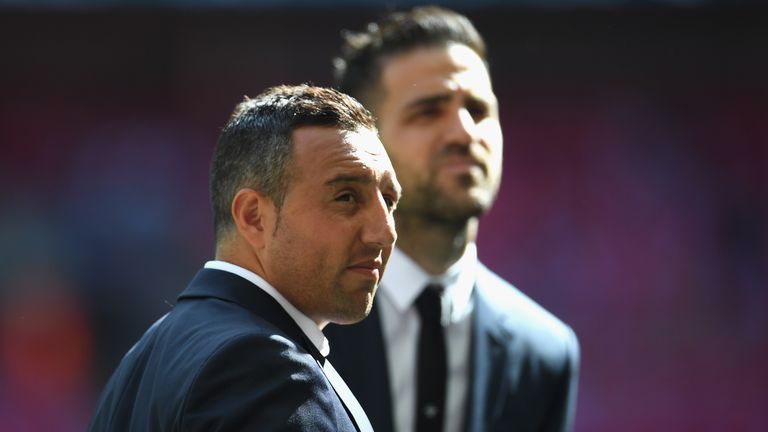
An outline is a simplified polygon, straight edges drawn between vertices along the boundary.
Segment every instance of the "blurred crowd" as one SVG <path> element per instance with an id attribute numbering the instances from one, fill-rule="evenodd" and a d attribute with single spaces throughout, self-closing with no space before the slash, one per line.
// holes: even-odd
<path id="1" fill-rule="evenodd" d="M 595 79 L 571 88 L 546 75 L 528 87 L 515 74 L 514 54 L 496 48 L 495 83 L 502 102 L 502 124 L 506 141 L 503 184 L 496 206 L 481 226 L 481 260 L 575 328 L 583 349 L 576 431 L 712 430 L 757 431 L 767 428 L 768 368 L 768 228 L 768 84 L 764 75 L 723 75 L 731 66 L 696 77 L 695 83 L 665 82 L 664 66 L 658 66 L 660 85 L 639 84 L 635 75 L 599 83 L 599 63 L 594 66 Z M 211 215 L 207 195 L 207 170 L 212 147 L 229 110 L 245 94 L 276 83 L 259 75 L 246 89 L 237 87 L 250 78 L 221 83 L 223 93 L 194 92 L 196 81 L 185 74 L 182 60 L 165 76 L 187 79 L 178 86 L 144 87 L 129 83 L 132 68 L 145 75 L 154 64 L 123 64 L 118 53 L 94 53 L 127 70 L 97 83 L 93 92 L 78 93 L 89 85 L 68 75 L 68 83 L 57 84 L 54 78 L 37 88 L 22 76 L 31 65 L 11 67 L 0 104 L 0 239 L 0 429 L 19 432 L 84 430 L 99 390 L 118 361 L 145 328 L 173 305 L 177 293 L 212 253 Z M 66 50 L 73 50 L 75 58 L 85 58 L 90 46 L 71 23 L 60 41 L 66 49 L 57 61 L 67 65 Z M 505 21 L 488 15 L 475 23 L 494 37 Z M 191 42 L 169 36 L 166 54 L 191 51 Z M 303 69 L 327 80 L 331 49 L 325 63 L 302 65 Z M 341 17 L 324 36 L 330 47 L 347 17 Z M 290 62 L 273 65 L 290 80 L 299 75 Z M 768 65 L 765 53 L 762 59 L 744 58 L 735 66 Z M 695 70 L 698 57 L 680 60 L 688 70 Z M 58 19 L 91 22 L 86 13 Z M 757 32 L 750 43 L 768 42 L 766 32 Z M 31 51 L 40 43 L 20 37 Z M 223 27 L 230 18 L 225 14 L 215 17 Z M 180 19 L 176 35 L 189 30 Z M 729 46 L 711 46 L 717 56 Z M 31 25 L 36 15 L 22 16 Z"/>

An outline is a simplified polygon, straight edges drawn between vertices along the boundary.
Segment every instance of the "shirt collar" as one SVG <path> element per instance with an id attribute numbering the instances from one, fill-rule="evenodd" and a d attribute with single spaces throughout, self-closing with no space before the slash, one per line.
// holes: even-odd
<path id="1" fill-rule="evenodd" d="M 476 274 L 477 258 L 477 249 L 475 243 L 469 243 L 460 259 L 441 275 L 430 275 L 413 260 L 398 248 L 394 248 L 387 264 L 381 283 L 380 289 L 383 295 L 402 313 L 411 307 L 416 299 L 428 284 L 435 283 L 442 285 L 445 290 L 443 296 L 444 305 L 450 310 L 449 320 L 455 323 L 471 311 L 470 302 Z"/>
<path id="2" fill-rule="evenodd" d="M 322 331 L 315 322 L 300 311 L 294 306 L 275 288 L 260 276 L 253 272 L 237 265 L 223 261 L 217 260 L 207 261 L 204 267 L 210 269 L 214 269 L 228 272 L 239 276 L 249 281 L 261 289 L 275 299 L 291 317 L 318 350 L 324 357 L 328 356 L 330 350 L 330 346 Z"/>

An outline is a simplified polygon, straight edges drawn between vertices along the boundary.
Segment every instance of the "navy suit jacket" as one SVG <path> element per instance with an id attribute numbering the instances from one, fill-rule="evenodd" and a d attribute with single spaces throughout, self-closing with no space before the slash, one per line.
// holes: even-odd
<path id="1" fill-rule="evenodd" d="M 480 264 L 473 294 L 474 301 L 471 362 L 471 391 L 464 430 L 474 432 L 508 431 L 525 432 L 563 432 L 571 429 L 574 416 L 579 358 L 579 347 L 574 331 L 558 319 L 484 266 Z M 364 408 L 376 432 L 389 432 L 394 430 L 389 374 L 398 372 L 389 370 L 378 311 L 375 302 L 371 315 L 360 323 L 348 326 L 329 325 L 325 332 L 331 343 L 330 359 Z"/>
<path id="2" fill-rule="evenodd" d="M 125 356 L 104 389 L 89 427 L 89 431 L 250 431 L 257 430 L 280 431 L 357 431 L 356 426 L 319 365 L 326 361 L 295 322 L 271 296 L 250 282 L 236 275 L 219 270 L 202 269 L 181 294 L 175 307 L 152 326 Z"/>

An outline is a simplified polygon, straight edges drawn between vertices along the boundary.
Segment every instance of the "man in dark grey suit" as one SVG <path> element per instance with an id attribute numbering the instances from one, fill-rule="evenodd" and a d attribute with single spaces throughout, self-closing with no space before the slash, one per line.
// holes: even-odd
<path id="1" fill-rule="evenodd" d="M 502 139 L 497 102 L 487 68 L 485 44 L 468 18 L 443 8 L 424 7 L 403 13 L 393 13 L 367 26 L 364 32 L 347 34 L 341 57 L 335 61 L 339 89 L 356 97 L 375 114 L 382 139 L 405 192 L 396 216 L 399 239 L 371 315 L 358 325 L 325 329 L 334 351 L 331 358 L 362 404 L 377 431 L 421 432 L 436 431 L 568 431 L 574 418 L 579 355 L 578 342 L 572 329 L 481 264 L 477 258 L 476 240 L 479 217 L 487 212 L 496 197 L 502 169 Z M 363 350 L 368 356 L 354 355 Z"/>
<path id="2" fill-rule="evenodd" d="M 321 329 L 330 322 L 346 324 L 359 321 L 370 312 L 375 291 L 396 237 L 393 214 L 401 190 L 390 162 L 379 139 L 371 115 L 357 101 L 334 90 L 305 86 L 273 88 L 238 105 L 219 137 L 212 162 L 210 184 L 216 239 L 216 259 L 207 263 L 178 298 L 176 306 L 149 329 L 123 359 L 104 390 L 90 425 L 90 431 L 371 431 L 370 423 L 354 396 L 325 357 L 330 349 Z"/>

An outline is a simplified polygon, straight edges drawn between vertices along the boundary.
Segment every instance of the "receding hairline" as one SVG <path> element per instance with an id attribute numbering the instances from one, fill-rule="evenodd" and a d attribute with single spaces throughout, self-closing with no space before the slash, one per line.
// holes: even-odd
<path id="1" fill-rule="evenodd" d="M 313 130 L 322 130 L 331 132 L 337 134 L 340 140 L 339 145 L 345 147 L 355 147 L 345 139 L 352 134 L 372 134 L 380 143 L 380 139 L 377 127 L 374 125 L 370 127 L 362 124 L 352 128 L 345 127 L 340 125 L 306 124 L 293 128 L 290 134 L 291 146 L 291 155 L 290 159 L 293 166 L 292 169 L 297 169 L 296 161 L 297 151 L 302 146 L 297 141 L 297 134 L 301 134 L 308 133 Z M 382 144 L 382 150 L 386 155 L 386 151 Z M 310 144 L 305 142 L 305 145 Z"/>

